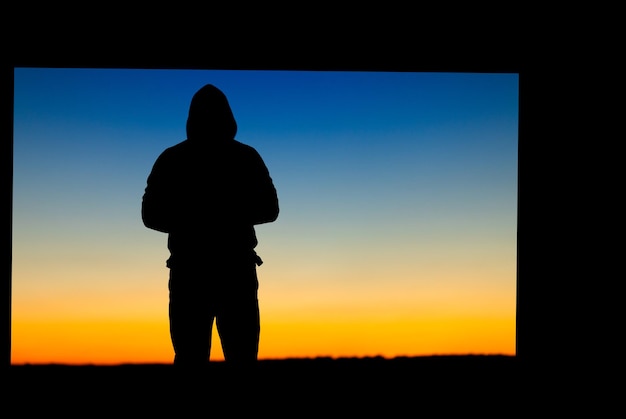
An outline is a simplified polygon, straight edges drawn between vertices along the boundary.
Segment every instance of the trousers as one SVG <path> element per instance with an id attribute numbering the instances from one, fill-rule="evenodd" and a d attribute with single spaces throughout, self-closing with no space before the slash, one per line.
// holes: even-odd
<path id="1" fill-rule="evenodd" d="M 170 334 L 174 352 L 174 365 L 185 367 L 206 366 L 210 359 L 211 341 L 214 321 L 219 335 L 226 364 L 241 366 L 252 365 L 257 361 L 260 335 L 260 318 L 258 296 L 258 281 L 255 262 L 244 261 L 215 262 L 208 266 L 189 265 L 170 268 L 169 287 L 169 310 Z"/>

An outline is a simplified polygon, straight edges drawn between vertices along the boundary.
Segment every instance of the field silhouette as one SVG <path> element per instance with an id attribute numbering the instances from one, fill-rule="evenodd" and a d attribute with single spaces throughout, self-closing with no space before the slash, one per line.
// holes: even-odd
<path id="1" fill-rule="evenodd" d="M 368 417 L 374 415 L 445 417 L 452 413 L 509 414 L 519 411 L 520 369 L 519 361 L 513 356 L 485 355 L 381 358 L 328 358 L 260 360 L 255 371 L 250 373 L 233 372 L 224 362 L 212 362 L 205 371 L 182 372 L 169 365 L 74 366 L 60 365 L 31 365 L 11 366 L 9 370 L 9 385 L 4 387 L 5 408 L 19 416 L 37 413 L 73 415 L 84 417 L 109 414 L 124 417 L 132 415 L 165 414 L 180 417 L 209 417 L 216 413 L 238 415 L 262 414 L 295 417 L 327 416 L 363 414 Z"/>

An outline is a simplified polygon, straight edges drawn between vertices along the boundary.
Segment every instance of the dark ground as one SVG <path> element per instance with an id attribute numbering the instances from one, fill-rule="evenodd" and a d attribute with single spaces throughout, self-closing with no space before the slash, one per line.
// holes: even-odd
<path id="1" fill-rule="evenodd" d="M 208 370 L 184 374 L 167 365 L 74 366 L 52 365 L 10 366 L 8 375 L 9 383 L 3 387 L 3 406 L 13 412 L 12 417 L 29 417 L 38 413 L 70 415 L 85 417 L 113 415 L 120 417 L 155 414 L 182 417 L 210 417 L 212 413 L 228 413 L 232 416 L 256 414 L 296 417 L 311 415 L 332 417 L 359 414 L 384 417 L 417 417 L 429 411 L 428 417 L 446 417 L 459 413 L 475 413 L 483 416 L 504 417 L 529 411 L 535 400 L 521 376 L 522 366 L 514 356 L 442 356 L 386 359 L 382 358 L 359 358 L 331 359 L 326 358 L 260 361 L 254 374 L 238 375 L 221 362 L 213 362 Z"/>

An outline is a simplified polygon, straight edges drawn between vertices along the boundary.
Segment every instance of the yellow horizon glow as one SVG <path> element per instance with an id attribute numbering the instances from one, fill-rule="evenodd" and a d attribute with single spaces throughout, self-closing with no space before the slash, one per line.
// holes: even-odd
<path id="1" fill-rule="evenodd" d="M 266 262 L 258 269 L 261 324 L 259 359 L 373 357 L 485 354 L 515 355 L 516 307 L 515 246 L 487 246 L 476 248 L 466 245 L 444 247 L 434 242 L 431 247 L 401 246 L 390 252 L 381 244 L 372 250 L 363 244 L 338 257 L 329 249 L 319 245 L 317 255 L 306 249 L 281 248 L 277 242 L 259 251 Z M 164 262 L 168 256 L 163 241 L 146 234 L 150 243 L 138 242 L 133 246 L 143 250 L 131 253 L 127 244 L 112 254 L 90 250 L 85 254 L 30 248 L 30 252 L 15 253 L 13 267 L 11 364 L 94 364 L 98 365 L 171 363 L 174 355 L 169 335 L 167 269 Z M 211 361 L 223 361 L 219 338 L 214 327 Z"/>
<path id="2" fill-rule="evenodd" d="M 274 279 L 263 282 L 264 273 L 259 293 L 261 313 L 261 334 L 259 359 L 372 357 L 423 356 L 442 354 L 450 355 L 482 354 L 515 355 L 515 295 L 513 291 L 482 287 L 466 288 L 450 279 L 438 281 L 436 285 L 405 281 L 405 286 L 382 290 L 372 282 L 364 281 L 356 288 L 342 288 L 332 281 L 320 281 L 315 288 L 286 288 L 277 273 Z M 90 294 L 81 290 L 81 298 L 72 299 L 71 292 L 42 289 L 38 297 L 17 295 L 12 324 L 12 364 L 95 364 L 99 365 L 172 363 L 173 355 L 169 334 L 166 280 L 141 288 L 142 280 L 128 285 L 128 289 L 95 288 Z M 219 339 L 214 327 L 210 360 L 224 361 Z"/>
<path id="3" fill-rule="evenodd" d="M 294 320 L 280 323 L 265 322 L 262 326 L 259 359 L 279 359 L 328 357 L 332 358 L 381 356 L 388 359 L 401 356 L 460 355 L 475 354 L 516 355 L 510 331 L 514 325 L 514 319 L 498 318 L 487 319 L 483 318 L 434 318 L 423 320 L 414 319 L 410 320 L 368 322 L 364 321 L 345 321 L 332 324 Z M 60 364 L 77 365 L 86 364 L 109 365 L 141 363 L 146 364 L 172 363 L 173 355 L 169 339 L 167 322 L 133 321 L 86 321 L 69 320 L 32 323 L 17 322 L 13 336 L 14 347 L 11 364 Z M 219 339 L 214 329 L 211 361 L 224 361 Z"/>

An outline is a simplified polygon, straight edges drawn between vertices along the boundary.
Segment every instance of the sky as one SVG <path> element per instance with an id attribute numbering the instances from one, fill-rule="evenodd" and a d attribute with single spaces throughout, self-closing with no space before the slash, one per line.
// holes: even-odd
<path id="1" fill-rule="evenodd" d="M 515 355 L 519 74 L 510 73 L 127 69 L 14 68 L 14 138 L 11 363 L 117 364 L 122 363 L 170 363 L 173 359 L 168 320 L 167 235 L 145 228 L 140 217 L 141 203 L 147 177 L 157 156 L 166 148 L 184 140 L 186 119 L 191 96 L 204 85 L 211 82 L 226 94 L 238 124 L 236 139 L 255 148 L 262 155 L 279 194 L 280 216 L 275 222 L 257 226 L 257 252 L 266 262 L 258 268 L 261 327 L 259 359 L 486 354 Z M 224 360 L 216 330 L 210 360 Z"/>

